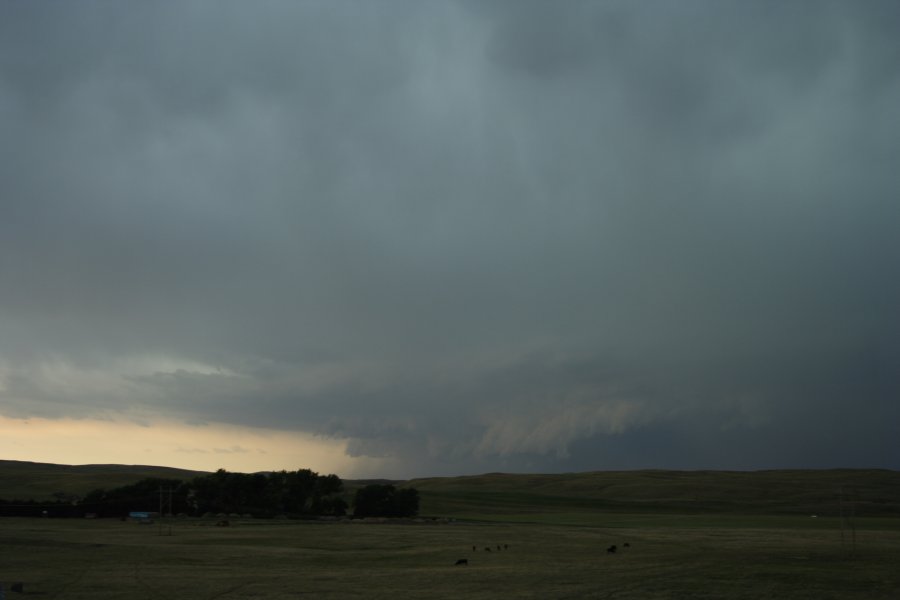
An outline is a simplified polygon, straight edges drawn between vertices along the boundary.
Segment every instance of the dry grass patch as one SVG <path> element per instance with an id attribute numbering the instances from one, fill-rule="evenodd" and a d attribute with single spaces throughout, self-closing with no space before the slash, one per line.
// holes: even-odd
<path id="1" fill-rule="evenodd" d="M 870 530 L 859 533 L 856 553 L 852 557 L 841 547 L 839 531 L 753 528 L 602 527 L 520 523 L 416 525 L 241 521 L 228 528 L 217 528 L 198 520 L 173 522 L 171 536 L 160 534 L 160 528 L 116 521 L 2 519 L 0 523 L 4 543 L 0 548 L 0 581 L 24 581 L 29 594 L 62 599 L 131 599 L 368 598 L 657 598 L 839 598 L 843 600 L 898 597 L 900 580 L 894 569 L 900 562 L 900 531 Z M 614 555 L 605 551 L 612 543 L 620 548 Z M 466 558 L 469 566 L 455 566 L 458 558 Z"/>

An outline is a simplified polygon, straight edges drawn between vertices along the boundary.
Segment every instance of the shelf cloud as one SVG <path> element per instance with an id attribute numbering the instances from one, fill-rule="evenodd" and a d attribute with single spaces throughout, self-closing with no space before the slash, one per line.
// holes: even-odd
<path id="1" fill-rule="evenodd" d="M 166 2 L 128 6 L 90 0 L 77 3 L 4 3 L 0 8 L 0 419 L 4 429 L 33 425 L 0 453 L 26 459 L 53 422 L 145 427 L 148 435 L 177 425 L 167 462 L 191 467 L 201 458 L 241 469 L 301 468 L 318 439 L 320 468 L 398 477 L 507 470 L 556 471 L 628 468 L 900 467 L 895 447 L 900 431 L 900 178 L 900 7 L 894 2 L 540 2 Z M 269 432 L 279 447 L 221 436 L 197 445 L 189 432 L 235 431 Z M 294 456 L 284 449 L 291 435 L 302 441 Z"/>

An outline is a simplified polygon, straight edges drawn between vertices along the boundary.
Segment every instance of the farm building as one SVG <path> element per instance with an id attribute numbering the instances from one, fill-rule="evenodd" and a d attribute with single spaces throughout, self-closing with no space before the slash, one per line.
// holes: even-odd
<path id="1" fill-rule="evenodd" d="M 159 512 L 143 511 L 131 511 L 128 516 L 128 520 L 140 523 L 152 523 L 154 518 L 159 516 Z"/>

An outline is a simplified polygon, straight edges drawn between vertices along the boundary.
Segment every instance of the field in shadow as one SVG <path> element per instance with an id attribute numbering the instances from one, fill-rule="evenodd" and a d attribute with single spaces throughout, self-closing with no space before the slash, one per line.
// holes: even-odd
<path id="1" fill-rule="evenodd" d="M 216 527 L 213 520 L 176 519 L 147 526 L 114 520 L 38 519 L 0 519 L 4 544 L 0 548 L 0 582 L 22 581 L 27 595 L 47 598 L 84 599 L 345 598 L 665 598 L 758 598 L 861 599 L 896 598 L 900 587 L 900 530 L 899 526 L 857 530 L 854 545 L 832 521 L 830 527 L 809 529 L 766 520 L 741 526 L 731 521 L 696 523 L 689 527 L 647 514 L 606 526 L 600 524 L 427 522 L 381 523 L 266 521 L 235 521 L 230 527 Z M 469 565 L 454 564 L 463 557 Z"/>
<path id="2" fill-rule="evenodd" d="M 718 598 L 883 599 L 900 597 L 900 473 L 865 469 L 818 471 L 633 471 L 549 475 L 505 474 L 421 479 L 400 483 L 420 490 L 422 514 L 443 518 L 379 522 L 230 519 L 229 527 L 216 527 L 216 519 L 170 518 L 148 525 L 109 519 L 0 518 L 0 580 L 8 590 L 10 582 L 22 582 L 26 596 L 66 599 L 141 599 L 424 598 L 514 598 L 707 599 Z M 113 465 L 71 467 L 0 461 L 0 490 L 58 490 L 77 495 L 94 488 L 122 486 L 150 476 L 191 478 L 193 472 Z M 362 482 L 348 481 L 348 494 Z"/>
<path id="3" fill-rule="evenodd" d="M 613 471 L 542 475 L 497 473 L 465 477 L 415 479 L 407 483 L 420 491 L 423 513 L 495 519 L 510 515 L 523 516 L 550 513 L 636 513 L 792 515 L 810 515 L 835 516 L 852 511 L 854 515 L 900 517 L 900 472 L 884 470 L 836 469 L 832 470 L 720 471 Z"/>

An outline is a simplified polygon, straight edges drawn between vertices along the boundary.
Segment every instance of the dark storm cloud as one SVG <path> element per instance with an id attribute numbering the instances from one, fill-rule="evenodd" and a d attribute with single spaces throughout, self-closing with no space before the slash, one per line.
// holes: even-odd
<path id="1" fill-rule="evenodd" d="M 351 438 L 350 453 L 399 457 L 410 475 L 483 470 L 635 467 L 899 466 L 888 450 L 898 431 L 898 214 L 895 166 L 900 146 L 900 44 L 894 34 L 900 15 L 893 3 L 597 2 L 383 3 L 162 3 L 135 5 L 8 2 L 0 10 L 0 383 L 3 414 L 19 416 L 179 415 L 188 422 L 222 421 Z"/>

